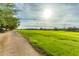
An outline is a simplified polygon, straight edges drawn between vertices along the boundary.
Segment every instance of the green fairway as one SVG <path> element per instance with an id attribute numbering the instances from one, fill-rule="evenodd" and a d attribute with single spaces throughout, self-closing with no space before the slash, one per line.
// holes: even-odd
<path id="1" fill-rule="evenodd" d="M 49 55 L 60 56 L 79 56 L 79 32 L 70 32 L 60 31 L 46 30 L 16 30 L 19 32 L 26 38 L 28 37 L 34 46 L 41 48 L 41 49 Z"/>

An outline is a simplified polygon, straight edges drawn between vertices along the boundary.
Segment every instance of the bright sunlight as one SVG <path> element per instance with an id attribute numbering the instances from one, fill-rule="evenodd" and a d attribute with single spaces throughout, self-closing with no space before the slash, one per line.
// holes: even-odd
<path id="1" fill-rule="evenodd" d="M 45 19 L 47 19 L 51 18 L 52 15 L 54 15 L 54 12 L 49 8 L 47 8 L 43 10 L 42 17 Z"/>

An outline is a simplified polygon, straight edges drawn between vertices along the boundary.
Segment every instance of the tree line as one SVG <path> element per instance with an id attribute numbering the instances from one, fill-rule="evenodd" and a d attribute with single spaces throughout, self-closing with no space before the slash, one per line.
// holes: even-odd
<path id="1" fill-rule="evenodd" d="M 58 27 L 55 27 L 51 29 L 50 28 L 43 28 L 41 27 L 38 29 L 37 28 L 30 28 L 30 29 L 27 29 L 27 30 L 55 30 L 55 31 L 74 31 L 74 32 L 79 32 L 79 28 L 74 26 L 73 27 L 67 27 L 68 28 L 64 27 L 64 28 L 58 28 Z M 21 29 L 22 30 L 22 29 Z M 24 29 L 23 30 L 24 30 Z M 25 30 L 26 30 L 26 29 Z"/>
<path id="2" fill-rule="evenodd" d="M 60 29 L 60 28 L 55 27 L 53 30 L 59 31 L 57 30 L 69 31 L 75 31 L 75 32 L 79 31 L 79 28 L 78 28 L 74 26 L 75 27 L 69 27 L 65 28 L 65 27 Z"/>

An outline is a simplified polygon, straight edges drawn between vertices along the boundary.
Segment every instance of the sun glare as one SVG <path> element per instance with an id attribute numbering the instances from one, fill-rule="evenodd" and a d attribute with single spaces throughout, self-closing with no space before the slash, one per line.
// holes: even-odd
<path id="1" fill-rule="evenodd" d="M 44 19 L 48 19 L 51 18 L 52 14 L 54 14 L 52 10 L 49 8 L 47 8 L 43 10 L 42 16 Z"/>

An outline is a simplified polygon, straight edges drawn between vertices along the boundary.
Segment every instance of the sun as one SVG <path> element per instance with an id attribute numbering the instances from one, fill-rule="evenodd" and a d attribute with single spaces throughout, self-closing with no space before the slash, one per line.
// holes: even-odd
<path id="1" fill-rule="evenodd" d="M 53 19 L 54 21 L 54 18 L 56 15 L 55 9 L 50 7 L 44 7 L 41 14 L 41 20 L 40 21 L 45 24 L 48 25 L 50 24 Z"/>
<path id="2" fill-rule="evenodd" d="M 43 10 L 42 17 L 42 18 L 47 19 L 51 18 L 54 13 L 51 8 L 46 8 Z"/>

